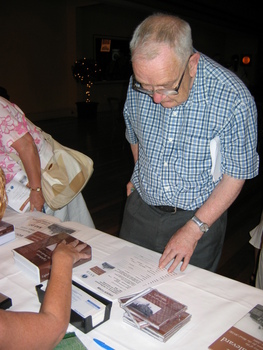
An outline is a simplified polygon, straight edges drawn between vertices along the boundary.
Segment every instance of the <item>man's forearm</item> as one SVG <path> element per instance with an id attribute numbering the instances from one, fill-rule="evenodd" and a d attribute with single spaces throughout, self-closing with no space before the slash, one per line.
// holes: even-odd
<path id="1" fill-rule="evenodd" d="M 211 194 L 207 201 L 200 207 L 196 213 L 196 216 L 202 221 L 206 223 L 210 226 L 229 208 L 238 196 L 241 191 L 244 184 L 246 180 L 240 179 L 236 179 L 224 174 L 222 179 Z"/>
<path id="2" fill-rule="evenodd" d="M 196 223 L 189 219 L 186 224 L 177 231 L 175 233 L 171 238 L 168 243 L 159 262 L 159 267 L 163 268 L 174 259 L 174 261 L 167 271 L 171 272 L 176 268 L 181 261 L 183 261 L 181 268 L 183 272 L 187 266 L 199 240 L 203 234 Z M 216 187 L 206 202 L 197 210 L 196 215 L 202 222 L 206 223 L 210 226 L 225 212 L 238 196 L 244 184 L 245 180 L 234 179 L 224 174 L 221 182 Z"/>

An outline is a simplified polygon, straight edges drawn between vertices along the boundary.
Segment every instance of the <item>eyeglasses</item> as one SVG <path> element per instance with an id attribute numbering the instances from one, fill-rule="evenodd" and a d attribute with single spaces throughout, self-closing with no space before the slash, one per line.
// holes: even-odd
<path id="1" fill-rule="evenodd" d="M 187 67 L 191 56 L 190 56 L 187 61 L 187 63 L 181 77 L 177 86 L 173 89 L 164 89 L 148 90 L 143 88 L 140 83 L 136 81 L 135 77 L 133 74 L 133 79 L 132 88 L 136 91 L 146 94 L 150 95 L 148 96 L 153 96 L 154 93 L 158 93 L 159 94 L 168 96 L 171 95 L 177 95 L 179 94 L 179 90 Z"/>

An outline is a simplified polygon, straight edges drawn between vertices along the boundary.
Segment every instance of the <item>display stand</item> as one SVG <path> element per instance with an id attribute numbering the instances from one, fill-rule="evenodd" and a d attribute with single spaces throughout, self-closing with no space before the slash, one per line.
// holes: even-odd
<path id="1" fill-rule="evenodd" d="M 92 316 L 89 316 L 85 318 L 83 317 L 73 310 L 71 310 L 70 323 L 84 333 L 87 333 L 101 324 L 109 320 L 112 304 L 112 302 L 87 289 L 76 282 L 72 280 L 72 284 L 86 293 L 91 296 L 95 298 L 99 301 L 105 305 L 105 309 L 104 320 L 95 326 L 93 326 L 92 320 Z M 44 296 L 45 292 L 42 288 L 43 284 L 38 284 L 40 285 L 36 285 L 36 289 L 38 296 L 39 302 L 42 303 Z"/>

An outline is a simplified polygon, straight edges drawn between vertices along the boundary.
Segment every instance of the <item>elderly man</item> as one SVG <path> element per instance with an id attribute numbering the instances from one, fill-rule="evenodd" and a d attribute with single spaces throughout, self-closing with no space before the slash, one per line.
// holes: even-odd
<path id="1" fill-rule="evenodd" d="M 185 270 L 189 262 L 194 265 L 213 271 L 217 268 L 223 245 L 227 219 L 227 210 L 239 194 L 246 179 L 255 177 L 258 173 L 259 158 L 256 151 L 257 139 L 257 112 L 253 97 L 243 83 L 232 73 L 209 58 L 193 49 L 190 24 L 177 17 L 163 14 L 156 14 L 145 19 L 136 29 L 130 44 L 133 73 L 131 77 L 124 109 L 127 139 L 130 143 L 135 165 L 131 180 L 127 186 L 127 198 L 120 237 L 145 247 L 162 253 L 159 264 L 161 268 L 169 265 L 169 271 L 173 271 L 182 261 L 181 270 Z"/>

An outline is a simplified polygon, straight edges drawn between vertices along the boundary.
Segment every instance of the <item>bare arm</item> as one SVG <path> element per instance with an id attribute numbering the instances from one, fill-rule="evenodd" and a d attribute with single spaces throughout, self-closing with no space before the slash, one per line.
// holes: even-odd
<path id="1" fill-rule="evenodd" d="M 29 186 L 34 189 L 41 188 L 41 170 L 39 154 L 33 139 L 31 135 L 28 133 L 22 137 L 18 140 L 13 143 L 12 146 L 18 153 L 21 160 L 23 164 L 29 180 Z M 41 211 L 45 202 L 42 191 L 39 192 L 35 191 L 31 191 L 30 198 L 30 210 L 32 211 L 35 209 Z"/>
<path id="2" fill-rule="evenodd" d="M 184 261 L 180 269 L 184 271 L 188 264 L 199 239 L 201 238 L 202 234 L 198 226 L 193 221 L 188 221 L 185 225 L 174 234 L 168 243 L 161 258 L 160 257 L 159 267 L 163 268 L 174 259 L 173 263 L 169 269 L 171 273 L 184 258 Z M 206 223 L 210 226 L 226 211 L 235 200 L 239 194 L 245 182 L 245 180 L 236 179 L 224 174 L 221 182 L 216 187 L 206 202 L 200 207 L 196 213 L 196 216 L 202 221 Z"/>
<path id="3" fill-rule="evenodd" d="M 87 254 L 81 252 L 86 245 L 84 244 L 77 246 L 78 242 L 77 240 L 69 244 L 62 243 L 58 245 L 53 254 L 52 259 L 52 267 L 50 279 L 46 290 L 44 300 L 39 313 L 21 312 L 16 312 L 0 310 L 0 349 L 53 349 L 60 341 L 63 337 L 67 329 L 70 317 L 71 304 L 72 274 L 72 266 L 77 260 L 88 258 Z"/>

